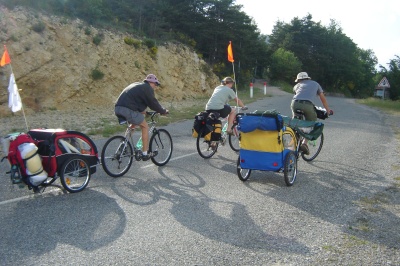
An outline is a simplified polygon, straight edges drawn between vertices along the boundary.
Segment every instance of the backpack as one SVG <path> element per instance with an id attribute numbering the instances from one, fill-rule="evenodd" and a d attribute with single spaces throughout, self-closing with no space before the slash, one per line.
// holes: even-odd
<path id="1" fill-rule="evenodd" d="M 43 169 L 41 158 L 38 154 L 38 149 L 30 135 L 24 133 L 20 133 L 15 139 L 10 140 L 10 144 L 7 157 L 9 161 L 13 168 L 18 167 L 22 178 L 28 185 L 36 186 L 41 184 L 45 180 L 47 179 L 47 173 Z M 14 179 L 14 177 L 11 178 Z"/>

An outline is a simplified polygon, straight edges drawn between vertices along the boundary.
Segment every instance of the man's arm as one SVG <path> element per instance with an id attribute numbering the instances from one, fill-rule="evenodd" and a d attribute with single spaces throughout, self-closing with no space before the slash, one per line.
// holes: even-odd
<path id="1" fill-rule="evenodd" d="M 323 92 L 322 91 L 319 95 L 321 101 L 328 114 L 330 114 L 330 109 L 328 105 L 328 103 L 325 96 Z"/>

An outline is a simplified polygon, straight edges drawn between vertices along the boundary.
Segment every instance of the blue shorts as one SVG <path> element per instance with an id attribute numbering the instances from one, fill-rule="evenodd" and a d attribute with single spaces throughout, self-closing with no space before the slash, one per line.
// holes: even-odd
<path id="1" fill-rule="evenodd" d="M 138 125 L 140 125 L 144 120 L 144 115 L 141 113 L 137 111 L 134 111 L 128 108 L 121 106 L 115 106 L 115 115 L 123 116 L 127 120 L 129 124 Z"/>

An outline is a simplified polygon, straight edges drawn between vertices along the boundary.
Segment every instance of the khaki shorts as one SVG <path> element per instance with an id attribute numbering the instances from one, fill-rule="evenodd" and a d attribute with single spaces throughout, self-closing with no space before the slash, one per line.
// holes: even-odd
<path id="1" fill-rule="evenodd" d="M 115 115 L 119 115 L 125 117 L 129 124 L 138 125 L 140 125 L 144 120 L 144 115 L 141 113 L 137 111 L 134 111 L 128 108 L 120 106 L 115 106 Z"/>
<path id="2" fill-rule="evenodd" d="M 313 105 L 312 102 L 304 101 L 300 101 L 292 100 L 291 105 L 292 113 L 294 118 L 295 113 L 293 112 L 298 109 L 302 110 L 304 113 L 305 119 L 309 121 L 316 121 L 317 119 L 317 115 Z"/>

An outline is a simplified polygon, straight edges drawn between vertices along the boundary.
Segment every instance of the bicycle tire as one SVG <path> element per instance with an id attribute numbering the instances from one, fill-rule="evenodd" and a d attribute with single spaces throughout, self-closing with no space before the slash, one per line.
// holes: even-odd
<path id="1" fill-rule="evenodd" d="M 156 165 L 158 166 L 162 166 L 168 163 L 172 155 L 173 148 L 173 144 L 171 136 L 167 130 L 163 129 L 158 129 L 153 132 L 153 133 L 150 139 L 149 144 L 149 151 L 153 153 L 158 153 L 153 157 L 151 157 L 152 162 Z"/>
<path id="2" fill-rule="evenodd" d="M 323 132 L 320 137 L 316 140 L 312 141 L 308 141 L 307 145 L 309 149 L 309 153 L 307 156 L 303 151 L 301 154 L 302 158 L 306 161 L 311 161 L 315 159 L 317 157 L 321 150 L 323 145 L 324 139 L 324 137 Z"/>
<path id="3" fill-rule="evenodd" d="M 297 157 L 294 151 L 289 151 L 285 157 L 284 166 L 284 179 L 287 186 L 292 186 L 294 183 L 296 179 L 297 175 Z"/>
<path id="4" fill-rule="evenodd" d="M 249 178 L 251 173 L 251 169 L 245 169 L 241 168 L 240 163 L 240 157 L 239 155 L 237 162 L 237 174 L 239 178 L 241 181 L 245 181 Z"/>
<path id="5" fill-rule="evenodd" d="M 119 177 L 124 175 L 130 168 L 132 164 L 134 155 L 132 146 L 130 142 L 122 136 L 114 136 L 109 139 L 105 144 L 102 150 L 101 156 L 101 160 L 102 166 L 105 172 L 110 176 L 115 177 Z M 125 145 L 125 150 L 121 152 L 121 150 Z M 121 156 L 122 153 L 125 156 Z"/>
<path id="6" fill-rule="evenodd" d="M 67 159 L 62 166 L 60 172 L 60 180 L 62 185 L 65 189 L 71 193 L 81 192 L 88 184 L 91 176 L 90 171 L 90 167 L 87 161 L 84 157 L 78 155 L 74 155 Z"/>
<path id="7" fill-rule="evenodd" d="M 229 135 L 228 137 L 228 141 L 230 146 L 232 150 L 238 152 L 240 149 L 240 133 L 237 128 L 237 126 L 233 126 L 232 129 L 233 135 Z"/>
<path id="8" fill-rule="evenodd" d="M 203 137 L 200 137 L 203 135 L 203 131 L 205 131 L 205 129 L 201 129 L 199 133 L 198 134 L 196 141 L 196 147 L 198 152 L 201 157 L 206 159 L 210 158 L 217 152 L 218 146 L 219 145 L 218 141 L 215 141 L 215 147 L 216 148 L 212 149 L 210 141 L 206 141 Z"/>

